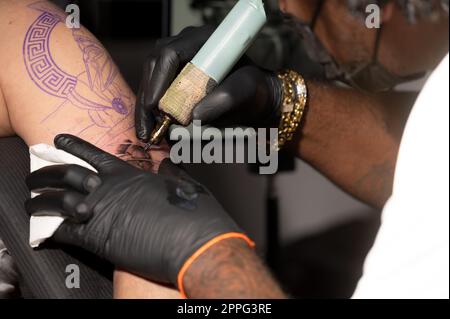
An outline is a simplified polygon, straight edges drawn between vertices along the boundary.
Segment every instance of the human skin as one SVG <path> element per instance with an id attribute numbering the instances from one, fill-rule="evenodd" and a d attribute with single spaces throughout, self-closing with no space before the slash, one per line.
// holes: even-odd
<path id="1" fill-rule="evenodd" d="M 216 244 L 197 258 L 187 271 L 184 277 L 184 285 L 187 296 L 198 299 L 282 299 L 287 297 L 261 260 L 245 241 L 238 239 L 228 239 Z"/>
<path id="2" fill-rule="evenodd" d="M 5 35 L 0 40 L 0 58 L 3 62 L 0 77 L 0 137 L 19 135 L 29 146 L 43 143 L 52 144 L 55 136 L 61 133 L 69 133 L 79 136 L 105 150 L 142 169 L 157 172 L 160 162 L 169 155 L 166 147 L 157 148 L 146 152 L 142 144 L 137 141 L 134 132 L 134 110 L 135 96 L 123 79 L 111 58 L 94 36 L 85 29 L 68 29 L 65 25 L 64 12 L 45 1 L 0 1 L 0 34 Z M 180 298 L 179 292 L 174 289 L 150 282 L 123 271 L 117 270 L 114 275 L 114 298 Z"/>
<path id="3" fill-rule="evenodd" d="M 288 146 L 291 151 L 311 164 L 336 184 L 353 196 L 377 208 L 382 208 L 391 195 L 396 162 L 400 143 L 407 118 L 416 98 L 416 93 L 406 93 L 392 92 L 380 94 L 368 94 L 356 90 L 338 88 L 332 85 L 307 80 L 310 97 L 306 114 L 294 141 Z M 380 45 L 379 63 L 395 74 L 405 76 L 434 69 L 448 51 L 448 15 L 437 22 L 423 21 L 414 25 L 410 24 L 399 10 L 393 3 L 388 3 L 382 11 L 383 32 Z M 324 4 L 314 31 L 327 49 L 339 64 L 349 66 L 361 63 L 370 62 L 373 56 L 376 30 L 366 28 L 362 20 L 350 14 L 344 0 L 327 0 Z M 319 0 L 279 0 L 281 10 L 289 13 L 304 21 L 311 21 Z"/>
<path id="4" fill-rule="evenodd" d="M 255 252 L 253 243 L 226 214 L 208 190 L 188 176 L 181 170 L 166 161 L 162 164 L 160 176 L 143 172 L 113 157 L 92 145 L 74 136 L 62 135 L 55 138 L 55 145 L 60 149 L 86 160 L 97 170 L 98 174 L 80 167 L 68 166 L 48 167 L 32 173 L 26 181 L 31 191 L 58 189 L 54 192 L 46 192 L 25 203 L 27 213 L 33 214 L 43 209 L 56 210 L 68 218 L 54 236 L 55 241 L 84 248 L 126 269 L 131 269 L 147 278 L 160 278 L 166 282 L 176 283 L 183 295 L 192 298 L 283 298 L 284 294 Z M 188 193 L 199 196 L 184 196 Z"/>

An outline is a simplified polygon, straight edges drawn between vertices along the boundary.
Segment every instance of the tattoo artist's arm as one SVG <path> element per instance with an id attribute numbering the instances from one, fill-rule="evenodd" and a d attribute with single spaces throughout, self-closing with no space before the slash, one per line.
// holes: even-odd
<path id="1" fill-rule="evenodd" d="M 396 93 L 382 96 L 368 96 L 353 90 L 336 88 L 317 83 L 309 83 L 310 100 L 307 112 L 296 139 L 290 146 L 293 151 L 312 165 L 343 189 L 357 198 L 377 208 L 382 208 L 391 195 L 395 168 L 398 152 L 403 130 L 409 113 L 415 99 L 416 95 Z"/>
<path id="2" fill-rule="evenodd" d="M 330 85 L 326 86 L 307 81 L 311 97 L 307 116 L 296 142 L 291 145 L 296 154 L 310 163 L 339 186 L 359 199 L 376 207 L 382 207 L 391 194 L 393 174 L 401 136 L 407 115 L 415 99 L 415 95 L 393 94 L 389 96 L 369 96 L 359 93 L 355 90 L 339 89 Z M 193 113 L 194 119 L 201 120 L 203 124 L 222 125 L 244 125 L 256 128 L 269 126 L 278 127 L 280 107 L 283 97 L 281 83 L 276 74 L 260 69 L 246 60 L 242 60 L 238 69 L 197 105 Z M 147 66 L 158 66 L 146 68 L 142 90 L 137 107 L 138 118 L 144 119 L 137 122 L 137 132 L 140 139 L 147 140 L 154 126 L 145 120 L 149 115 L 149 110 L 156 107 L 165 90 L 167 83 L 171 83 L 179 65 L 190 60 L 209 36 L 211 31 L 205 27 L 186 29 L 178 35 L 154 48 L 151 57 L 147 62 Z M 180 50 L 184 53 L 181 57 L 175 53 Z"/>
<path id="3" fill-rule="evenodd" d="M 228 239 L 215 245 L 199 256 L 185 274 L 184 281 L 185 291 L 189 297 L 198 299 L 205 298 L 221 299 L 233 298 L 278 299 L 285 298 L 286 296 L 271 275 L 260 259 L 250 247 L 242 239 Z"/>

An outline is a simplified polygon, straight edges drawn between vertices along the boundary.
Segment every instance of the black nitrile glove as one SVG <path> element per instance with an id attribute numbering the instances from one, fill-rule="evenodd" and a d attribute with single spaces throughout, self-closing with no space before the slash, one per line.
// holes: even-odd
<path id="1" fill-rule="evenodd" d="M 193 120 L 201 120 L 204 124 L 235 125 L 245 125 L 255 127 L 277 126 L 282 102 L 282 85 L 276 74 L 261 69 L 253 65 L 250 60 L 244 56 L 233 71 L 219 86 L 197 105 L 193 112 Z M 136 129 L 137 137 L 146 143 L 155 126 L 151 113 L 158 108 L 159 102 L 180 71 L 196 54 L 214 31 L 210 26 L 195 28 L 191 27 L 184 30 L 177 36 L 159 41 L 154 48 L 144 66 L 144 73 L 136 105 Z"/>
<path id="2" fill-rule="evenodd" d="M 69 135 L 60 135 L 55 140 L 56 147 L 72 154 L 86 161 L 98 170 L 98 174 L 85 168 L 74 165 L 63 165 L 46 167 L 31 174 L 27 179 L 27 184 L 31 191 L 42 194 L 37 197 L 27 201 L 25 206 L 28 213 L 32 215 L 51 212 L 68 218 L 57 231 L 54 238 L 57 242 L 79 246 L 104 258 L 119 267 L 149 279 L 160 282 L 176 284 L 181 268 L 196 252 L 209 242 L 218 238 L 230 237 L 247 238 L 211 194 L 202 186 L 167 160 L 161 164 L 159 176 L 142 171 L 80 139 Z"/>

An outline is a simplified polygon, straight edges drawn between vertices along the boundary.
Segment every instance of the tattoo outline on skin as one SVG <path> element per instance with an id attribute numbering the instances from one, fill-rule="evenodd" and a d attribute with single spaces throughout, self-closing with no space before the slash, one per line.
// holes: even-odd
<path id="1" fill-rule="evenodd" d="M 131 92 L 125 92 L 117 82 L 121 74 L 106 51 L 90 33 L 81 29 L 71 29 L 73 39 L 82 53 L 84 68 L 84 72 L 77 75 L 71 75 L 58 66 L 51 53 L 50 46 L 51 34 L 59 24 L 63 25 L 66 18 L 65 14 L 45 1 L 39 1 L 28 5 L 29 8 L 41 13 L 31 25 L 26 34 L 23 45 L 23 56 L 25 67 L 30 78 L 37 87 L 47 94 L 63 100 L 61 104 L 51 113 L 44 118 L 41 123 L 44 123 L 51 118 L 65 105 L 70 104 L 79 109 L 85 110 L 88 114 L 89 123 L 83 124 L 80 130 L 66 132 L 80 136 L 91 128 L 103 128 L 105 132 L 90 138 L 93 143 L 102 148 L 114 149 L 116 155 L 123 160 L 138 168 L 148 171 L 155 171 L 159 166 L 160 162 L 156 153 L 165 158 L 168 151 L 167 145 L 152 148 L 152 152 L 148 151 L 143 143 L 133 142 L 125 138 L 125 142 L 119 142 L 122 135 L 130 131 L 134 131 L 133 110 L 132 106 L 134 102 Z"/>
<path id="2" fill-rule="evenodd" d="M 119 145 L 116 156 L 132 165 L 145 171 L 149 171 L 154 170 L 155 165 L 159 166 L 160 163 L 156 163 L 147 152 L 145 152 L 145 145 L 138 145 L 129 140 L 128 140 Z"/>
<path id="3" fill-rule="evenodd" d="M 97 127 L 108 129 L 108 137 L 117 136 L 133 128 L 131 124 L 126 125 L 125 130 L 122 125 L 128 123 L 132 115 L 132 98 L 128 92 L 124 92 L 115 81 L 118 77 L 119 72 L 111 58 L 100 44 L 87 32 L 81 29 L 72 29 L 72 35 L 83 56 L 85 71 L 77 75 L 68 74 L 55 63 L 50 50 L 50 39 L 52 32 L 59 23 L 63 24 L 66 18 L 64 14 L 53 8 L 45 2 L 40 1 L 27 6 L 30 8 L 42 12 L 29 28 L 26 34 L 23 46 L 23 54 L 25 66 L 29 76 L 36 86 L 46 93 L 65 100 L 62 104 L 52 113 L 41 122 L 43 123 L 61 108 L 64 104 L 69 103 L 80 109 L 86 110 L 91 123 L 77 133 L 78 135 L 92 127 Z M 103 138 L 99 137 L 97 146 Z"/>

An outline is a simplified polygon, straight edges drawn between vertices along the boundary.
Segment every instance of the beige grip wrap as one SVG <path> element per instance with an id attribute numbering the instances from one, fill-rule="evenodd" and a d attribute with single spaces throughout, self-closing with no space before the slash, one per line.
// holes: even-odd
<path id="1" fill-rule="evenodd" d="M 210 77 L 190 62 L 181 72 L 172 84 L 160 101 L 159 106 L 160 110 L 174 118 L 179 123 L 185 126 L 189 125 L 192 120 L 192 112 L 196 105 L 209 93 L 217 86 L 216 81 Z"/>

